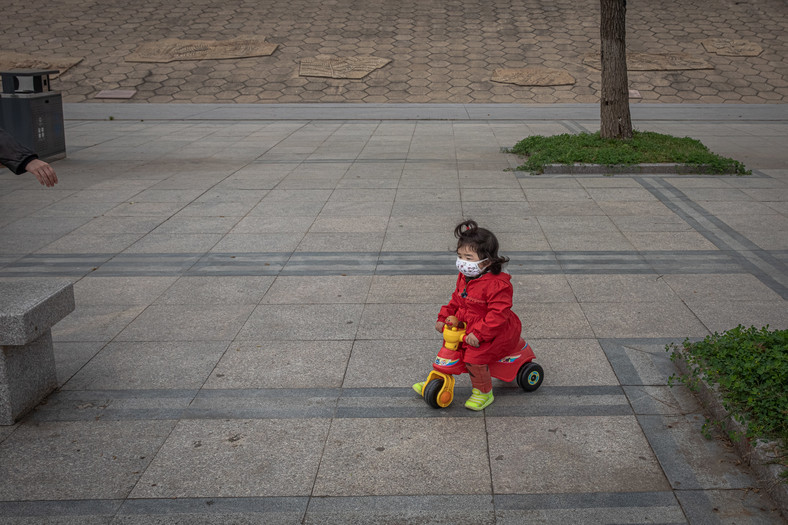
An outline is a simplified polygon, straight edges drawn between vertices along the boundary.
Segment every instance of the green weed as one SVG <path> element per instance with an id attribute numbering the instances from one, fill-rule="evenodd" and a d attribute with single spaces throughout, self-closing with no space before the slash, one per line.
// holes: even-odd
<path id="1" fill-rule="evenodd" d="M 671 377 L 669 384 L 673 385 L 677 380 L 691 388 L 696 387 L 701 378 L 711 385 L 717 385 L 723 406 L 736 420 L 745 425 L 747 439 L 775 441 L 779 444 L 782 464 L 788 466 L 788 458 L 785 447 L 788 443 L 788 330 L 769 331 L 768 326 L 758 329 L 739 326 L 722 334 L 715 333 L 698 342 L 685 341 L 681 349 L 674 345 L 668 345 L 672 360 L 684 359 L 692 373 L 688 376 Z M 717 426 L 726 431 L 724 424 L 718 421 L 707 421 L 704 427 L 704 434 L 708 433 L 711 426 Z M 735 440 L 745 437 L 728 433 Z"/>

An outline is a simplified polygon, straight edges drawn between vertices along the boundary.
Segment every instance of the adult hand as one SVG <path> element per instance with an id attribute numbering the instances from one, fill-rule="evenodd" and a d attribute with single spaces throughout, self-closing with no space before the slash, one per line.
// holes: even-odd
<path id="1" fill-rule="evenodd" d="M 467 334 L 464 338 L 464 343 L 469 345 L 470 346 L 475 347 L 479 347 L 480 343 L 477 337 L 473 334 Z"/>
<path id="2" fill-rule="evenodd" d="M 32 159 L 25 167 L 26 171 L 33 174 L 37 178 L 41 185 L 52 187 L 58 182 L 57 176 L 54 169 L 47 163 L 38 159 Z"/>
<path id="3" fill-rule="evenodd" d="M 441 332 L 442 334 L 445 323 L 438 321 L 435 326 L 435 328 L 440 334 Z"/>

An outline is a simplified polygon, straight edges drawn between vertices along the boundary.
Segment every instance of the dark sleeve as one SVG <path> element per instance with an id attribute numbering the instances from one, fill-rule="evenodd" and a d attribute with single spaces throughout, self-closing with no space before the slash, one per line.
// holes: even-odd
<path id="1" fill-rule="evenodd" d="M 38 158 L 36 153 L 22 145 L 4 130 L 0 128 L 0 164 L 5 166 L 18 175 L 25 172 L 27 164 L 32 160 Z"/>

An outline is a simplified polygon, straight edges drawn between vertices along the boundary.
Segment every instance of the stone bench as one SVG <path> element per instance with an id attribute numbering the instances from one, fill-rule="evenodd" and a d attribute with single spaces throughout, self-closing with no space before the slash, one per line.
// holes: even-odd
<path id="1" fill-rule="evenodd" d="M 0 425 L 11 425 L 20 417 L 40 403 L 57 385 L 51 327 L 74 310 L 75 306 L 72 283 L 62 281 L 21 281 L 0 281 Z"/>

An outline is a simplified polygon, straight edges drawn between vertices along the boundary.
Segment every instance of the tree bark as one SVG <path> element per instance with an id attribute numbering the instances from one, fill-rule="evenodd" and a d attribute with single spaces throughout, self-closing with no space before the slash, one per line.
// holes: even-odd
<path id="1" fill-rule="evenodd" d="M 625 29 L 626 11 L 626 0 L 601 0 L 601 21 L 600 25 L 601 47 L 601 137 L 606 138 L 629 139 L 633 136 L 629 104 L 629 94 L 626 59 Z"/>

